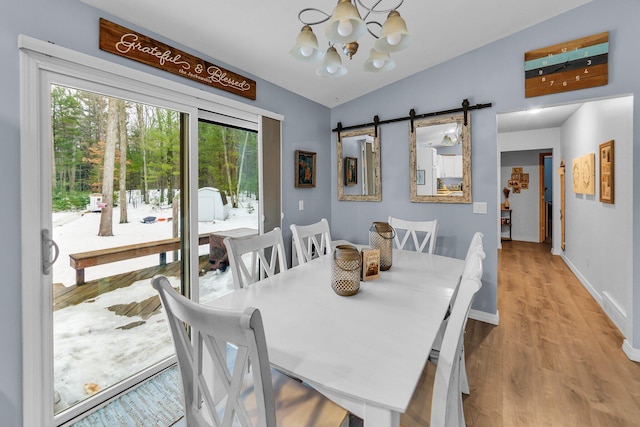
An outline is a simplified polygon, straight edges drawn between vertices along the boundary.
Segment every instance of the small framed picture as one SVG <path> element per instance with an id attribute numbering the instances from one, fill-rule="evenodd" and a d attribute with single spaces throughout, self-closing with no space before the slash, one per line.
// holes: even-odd
<path id="1" fill-rule="evenodd" d="M 512 170 L 512 174 L 522 174 L 523 172 L 523 167 L 513 167 Z"/>
<path id="2" fill-rule="evenodd" d="M 358 174 L 357 163 L 358 159 L 354 157 L 345 157 L 344 162 L 344 172 L 345 176 L 344 179 L 345 185 L 349 186 L 352 185 L 356 185 L 358 181 Z"/>
<path id="3" fill-rule="evenodd" d="M 425 185 L 425 170 L 417 170 L 416 177 L 416 184 L 419 185 Z"/>
<path id="4" fill-rule="evenodd" d="M 600 196 L 599 198 L 600 202 L 605 203 L 614 204 L 614 140 L 611 140 L 599 145 L 599 167 L 600 189 Z"/>
<path id="5" fill-rule="evenodd" d="M 295 153 L 296 169 L 295 188 L 315 188 L 316 184 L 316 153 L 298 150 L 296 150 Z"/>

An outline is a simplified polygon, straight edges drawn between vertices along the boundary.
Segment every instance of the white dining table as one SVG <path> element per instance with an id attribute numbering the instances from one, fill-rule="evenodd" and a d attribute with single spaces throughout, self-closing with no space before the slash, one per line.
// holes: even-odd
<path id="1" fill-rule="evenodd" d="M 360 283 L 360 291 L 354 296 L 345 297 L 337 295 L 331 287 L 332 254 L 323 256 L 211 301 L 207 305 L 220 308 L 244 309 L 249 306 L 258 308 L 262 314 L 270 362 L 272 366 L 304 381 L 352 413 L 362 418 L 366 427 L 399 427 L 400 414 L 405 412 L 425 365 L 432 346 L 462 272 L 464 260 L 429 254 L 394 250 L 392 269 L 380 272 L 379 279 Z"/>

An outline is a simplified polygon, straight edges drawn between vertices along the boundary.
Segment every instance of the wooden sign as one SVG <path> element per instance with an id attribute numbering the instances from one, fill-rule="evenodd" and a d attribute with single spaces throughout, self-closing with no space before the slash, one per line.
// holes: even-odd
<path id="1" fill-rule="evenodd" d="M 609 49 L 608 32 L 598 34 L 551 46 L 527 52 L 524 56 L 525 66 L 525 94 L 526 98 L 605 85 L 608 84 L 608 53 Z"/>
<path id="2" fill-rule="evenodd" d="M 256 99 L 256 82 L 252 80 L 215 65 L 182 51 L 140 34 L 100 17 L 100 36 L 99 45 L 100 49 L 123 57 L 128 58 L 207 85 L 254 100 Z"/>

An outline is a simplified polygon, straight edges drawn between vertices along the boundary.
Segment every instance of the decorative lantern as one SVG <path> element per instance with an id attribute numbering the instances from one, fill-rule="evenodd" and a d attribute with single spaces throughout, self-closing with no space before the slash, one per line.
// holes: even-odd
<path id="1" fill-rule="evenodd" d="M 361 258 L 360 253 L 356 247 L 351 245 L 337 245 L 334 251 L 331 280 L 332 289 L 339 295 L 344 296 L 349 296 L 354 295 L 359 291 L 360 285 L 360 280 Z"/>
<path id="2" fill-rule="evenodd" d="M 379 249 L 380 253 L 380 270 L 385 271 L 390 269 L 392 265 L 392 242 L 395 235 L 394 229 L 386 222 L 373 222 L 373 223 L 369 231 L 369 237 L 370 247 L 374 249 Z"/>

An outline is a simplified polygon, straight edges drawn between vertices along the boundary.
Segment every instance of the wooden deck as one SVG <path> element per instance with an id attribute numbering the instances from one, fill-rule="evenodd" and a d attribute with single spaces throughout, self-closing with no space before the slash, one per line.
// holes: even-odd
<path id="1" fill-rule="evenodd" d="M 53 284 L 53 307 L 54 311 L 90 300 L 113 290 L 126 287 L 138 281 L 152 278 L 156 275 L 179 276 L 180 270 L 180 262 L 176 261 L 162 266 L 156 266 L 86 282 L 84 284 L 67 287 L 61 284 Z M 130 316 L 140 316 L 145 320 L 160 308 L 160 302 L 157 295 L 142 302 L 118 305 L 110 308 L 118 314 Z M 209 269 L 209 255 L 200 256 L 200 271 Z"/>

